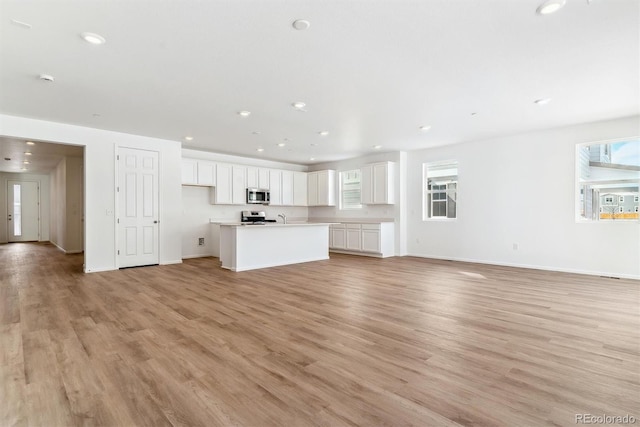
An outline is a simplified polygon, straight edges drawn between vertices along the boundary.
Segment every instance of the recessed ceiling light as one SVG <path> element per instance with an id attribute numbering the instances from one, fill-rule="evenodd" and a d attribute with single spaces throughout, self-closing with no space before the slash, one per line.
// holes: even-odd
<path id="1" fill-rule="evenodd" d="M 261 133 L 258 131 L 253 131 L 252 134 L 254 135 L 258 135 Z"/>
<path id="2" fill-rule="evenodd" d="M 264 148 L 257 148 L 257 150 L 255 151 L 262 152 L 264 151 Z"/>
<path id="3" fill-rule="evenodd" d="M 313 157 L 312 157 L 308 160 L 313 161 L 316 159 Z"/>
<path id="4" fill-rule="evenodd" d="M 23 160 L 23 164 L 30 164 L 30 162 L 25 160 L 24 162 Z"/>
<path id="5" fill-rule="evenodd" d="M 243 117 L 248 117 L 251 113 L 250 111 L 242 110 L 244 111 L 239 111 L 238 114 L 239 115 Z"/>
<path id="6" fill-rule="evenodd" d="M 28 169 L 26 167 L 22 167 L 21 170 L 25 171 Z"/>
<path id="7" fill-rule="evenodd" d="M 79 35 L 87 42 L 91 44 L 98 45 L 104 44 L 106 42 L 105 38 L 97 34 L 88 32 L 84 32 Z"/>
<path id="8" fill-rule="evenodd" d="M 283 147 L 287 144 L 283 143 L 278 143 L 277 146 L 279 147 Z"/>
<path id="9" fill-rule="evenodd" d="M 310 146 L 317 146 L 317 144 L 315 143 L 311 143 Z"/>
<path id="10" fill-rule="evenodd" d="M 35 142 L 30 141 L 26 141 L 26 144 L 29 145 L 35 145 Z"/>
<path id="11" fill-rule="evenodd" d="M 380 145 L 375 145 L 371 148 L 376 149 L 380 149 L 383 147 Z"/>
<path id="12" fill-rule="evenodd" d="M 473 112 L 469 115 L 474 116 L 478 115 L 477 114 L 477 112 Z"/>
<path id="13" fill-rule="evenodd" d="M 306 105 L 306 103 L 298 101 L 299 102 L 296 102 L 292 103 L 292 106 L 296 109 L 303 111 L 304 111 L 303 109 Z"/>
<path id="14" fill-rule="evenodd" d="M 310 26 L 310 22 L 307 20 L 302 19 L 298 19 L 293 22 L 292 25 L 294 29 L 301 31 L 308 29 Z"/>
<path id="15" fill-rule="evenodd" d="M 192 141 L 194 138 L 191 136 L 186 136 L 183 138 L 187 141 Z"/>
<path id="16" fill-rule="evenodd" d="M 28 156 L 31 156 L 33 154 L 30 152 L 25 152 L 24 154 Z"/>
<path id="17" fill-rule="evenodd" d="M 95 117 L 100 117 L 100 114 L 98 113 L 93 113 L 92 116 Z"/>
<path id="18" fill-rule="evenodd" d="M 548 0 L 537 6 L 536 13 L 540 15 L 546 15 L 554 13 L 566 5 L 566 0 Z"/>
<path id="19" fill-rule="evenodd" d="M 431 126 L 427 125 L 423 125 L 422 127 L 421 125 L 419 129 L 424 132 L 429 131 L 431 128 Z"/>
<path id="20" fill-rule="evenodd" d="M 551 100 L 551 98 L 542 98 L 534 101 L 535 104 L 540 105 L 544 105 L 548 104 Z"/>
<path id="21" fill-rule="evenodd" d="M 326 136 L 330 133 L 327 131 L 321 131 L 317 133 L 321 136 Z"/>
<path id="22" fill-rule="evenodd" d="M 54 81 L 54 77 L 50 75 L 46 74 L 41 74 L 37 77 L 39 77 L 39 79 L 45 81 L 52 82 Z"/>

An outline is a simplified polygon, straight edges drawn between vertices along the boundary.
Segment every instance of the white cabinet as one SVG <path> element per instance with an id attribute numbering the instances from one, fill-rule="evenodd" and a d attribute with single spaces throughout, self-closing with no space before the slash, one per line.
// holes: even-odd
<path id="1" fill-rule="evenodd" d="M 293 206 L 294 194 L 294 185 L 293 176 L 294 172 L 290 171 L 283 170 L 281 173 L 281 199 L 282 205 L 287 206 Z"/>
<path id="2" fill-rule="evenodd" d="M 361 244 L 361 224 L 346 224 L 346 250 L 360 251 L 362 247 Z"/>
<path id="3" fill-rule="evenodd" d="M 182 185 L 197 185 L 198 181 L 197 178 L 197 160 L 189 159 L 182 159 Z"/>
<path id="4" fill-rule="evenodd" d="M 336 224 L 330 226 L 330 250 L 337 252 L 382 257 L 394 256 L 395 252 L 394 223 L 388 222 L 383 223 L 368 223 L 358 224 L 354 223 Z"/>
<path id="5" fill-rule="evenodd" d="M 182 159 L 182 185 L 192 185 L 211 186 L 215 185 L 215 170 L 216 166 L 215 162 L 192 159 Z"/>
<path id="6" fill-rule="evenodd" d="M 246 174 L 247 170 L 246 166 L 234 165 L 232 167 L 232 204 L 237 205 L 242 205 L 246 204 Z"/>
<path id="7" fill-rule="evenodd" d="M 221 163 L 217 163 L 215 170 L 215 186 L 211 191 L 211 204 L 231 204 L 242 205 L 246 204 L 246 167 L 242 166 Z"/>
<path id="8" fill-rule="evenodd" d="M 274 205 L 276 206 L 285 204 L 282 201 L 282 190 L 281 175 L 282 171 L 281 170 L 269 170 L 270 196 L 270 205 Z"/>
<path id="9" fill-rule="evenodd" d="M 214 162 L 206 161 L 198 161 L 197 173 L 197 177 L 198 185 L 209 186 L 215 186 L 216 182 L 215 177 L 216 164 Z"/>
<path id="10" fill-rule="evenodd" d="M 375 204 L 394 204 L 394 162 L 381 162 L 365 165 L 361 170 L 361 203 L 366 205 Z"/>
<path id="11" fill-rule="evenodd" d="M 329 244 L 330 248 L 341 249 L 346 249 L 346 231 L 345 224 L 333 224 L 329 226 L 330 234 L 330 242 Z"/>
<path id="12" fill-rule="evenodd" d="M 293 206 L 307 206 L 308 201 L 307 198 L 307 173 L 303 172 L 293 172 Z"/>
<path id="13" fill-rule="evenodd" d="M 216 184 L 211 190 L 211 204 L 233 204 L 232 195 L 233 176 L 232 172 L 233 166 L 229 164 L 219 163 L 216 166 L 215 174 Z"/>
<path id="14" fill-rule="evenodd" d="M 362 224 L 361 229 L 361 250 L 367 252 L 381 253 L 381 224 Z"/>
<path id="15" fill-rule="evenodd" d="M 270 170 L 266 168 L 251 167 L 247 167 L 246 178 L 246 187 L 251 188 L 270 189 L 269 180 L 269 176 Z"/>
<path id="16" fill-rule="evenodd" d="M 307 177 L 307 186 L 308 190 L 307 194 L 308 200 L 308 206 L 335 206 L 335 170 L 325 170 L 323 171 L 308 172 Z"/>

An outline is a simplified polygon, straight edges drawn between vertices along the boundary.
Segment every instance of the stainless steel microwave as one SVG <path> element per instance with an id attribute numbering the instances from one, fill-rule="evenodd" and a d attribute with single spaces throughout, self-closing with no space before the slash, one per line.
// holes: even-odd
<path id="1" fill-rule="evenodd" d="M 247 188 L 246 193 L 246 204 L 259 204 L 268 205 L 270 202 L 270 191 L 267 189 Z"/>

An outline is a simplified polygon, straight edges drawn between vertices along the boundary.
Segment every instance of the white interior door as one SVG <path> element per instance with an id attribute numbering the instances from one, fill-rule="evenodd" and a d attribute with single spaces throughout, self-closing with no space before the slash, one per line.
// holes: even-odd
<path id="1" fill-rule="evenodd" d="M 127 267 L 159 264 L 159 187 L 158 152 L 125 148 L 119 148 L 118 211 L 118 264 L 120 268 Z"/>
<path id="2" fill-rule="evenodd" d="M 39 218 L 40 214 L 39 209 L 39 186 L 38 182 L 30 181 L 12 181 L 8 181 L 7 198 L 8 242 L 39 241 Z"/>

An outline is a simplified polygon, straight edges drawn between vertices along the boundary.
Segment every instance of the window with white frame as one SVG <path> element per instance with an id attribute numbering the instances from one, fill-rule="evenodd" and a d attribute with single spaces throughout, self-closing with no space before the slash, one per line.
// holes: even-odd
<path id="1" fill-rule="evenodd" d="M 578 144 L 576 152 L 576 219 L 581 220 L 591 221 L 636 220 L 640 219 L 637 211 L 640 183 L 640 137 L 585 144 Z"/>
<path id="2" fill-rule="evenodd" d="M 458 161 L 446 161 L 448 162 L 427 163 L 423 164 L 424 181 L 423 182 L 424 194 L 423 219 L 455 219 L 457 215 L 458 166 Z"/>
<path id="3" fill-rule="evenodd" d="M 358 209 L 362 208 L 361 201 L 361 172 L 359 168 L 358 169 L 340 172 L 339 182 L 340 180 L 340 209 L 348 210 L 349 209 Z"/>

